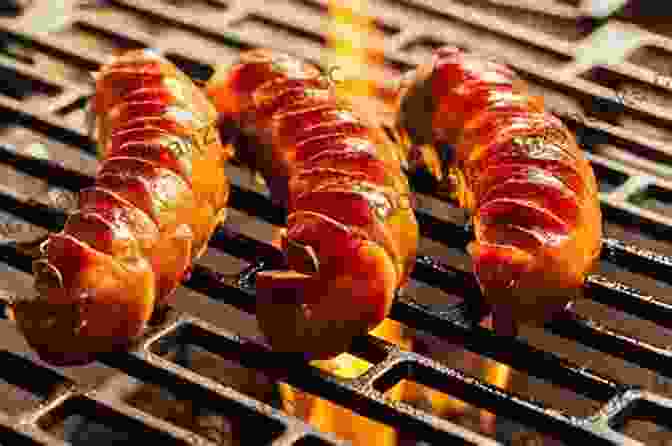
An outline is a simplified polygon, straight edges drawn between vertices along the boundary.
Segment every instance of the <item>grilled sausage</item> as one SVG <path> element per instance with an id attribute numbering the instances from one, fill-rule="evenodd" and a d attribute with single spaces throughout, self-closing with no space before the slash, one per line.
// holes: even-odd
<path id="1" fill-rule="evenodd" d="M 442 175 L 454 183 L 460 205 L 472 214 L 475 240 L 467 247 L 473 261 L 473 269 L 486 300 L 492 304 L 510 306 L 516 320 L 543 320 L 580 294 L 585 275 L 599 255 L 602 228 L 597 186 L 593 171 L 571 133 L 560 120 L 545 110 L 541 98 L 528 94 L 523 81 L 507 66 L 451 47 L 437 49 L 431 61 L 419 67 L 401 82 L 396 130 L 401 140 L 411 146 L 436 149 L 443 161 Z"/>
<path id="2" fill-rule="evenodd" d="M 288 270 L 265 271 L 257 274 L 257 317 L 262 330 L 275 350 L 303 353 L 312 359 L 327 359 L 345 351 L 354 336 L 364 334 L 374 328 L 387 316 L 396 291 L 407 282 L 414 263 L 418 237 L 417 225 L 410 202 L 408 182 L 401 169 L 401 154 L 396 146 L 386 141 L 380 129 L 369 123 L 332 90 L 316 66 L 286 54 L 260 49 L 244 53 L 237 64 L 217 70 L 205 87 L 219 114 L 222 133 L 235 129 L 240 133 L 236 147 L 241 158 L 264 176 L 274 200 L 283 204 L 288 211 L 286 232 L 283 241 Z"/>
<path id="3" fill-rule="evenodd" d="M 56 365 L 70 365 L 90 362 L 96 353 L 105 352 L 127 344 L 129 340 L 141 333 L 156 306 L 165 304 L 195 259 L 202 254 L 216 225 L 224 219 L 229 189 L 223 168 L 232 151 L 221 144 L 215 126 L 216 112 L 204 94 L 170 62 L 149 50 L 135 50 L 116 57 L 98 72 L 93 108 L 97 123 L 99 148 L 102 158 L 94 186 L 81 191 L 77 210 L 71 214 L 61 232 L 50 234 L 42 258 L 34 262 L 35 285 L 38 295 L 35 299 L 16 302 L 10 312 L 28 341 L 42 359 Z"/>

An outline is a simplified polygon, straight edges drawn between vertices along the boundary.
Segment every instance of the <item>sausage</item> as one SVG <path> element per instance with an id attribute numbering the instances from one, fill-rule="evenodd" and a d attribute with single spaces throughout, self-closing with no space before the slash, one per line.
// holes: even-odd
<path id="1" fill-rule="evenodd" d="M 602 224 L 597 185 L 593 171 L 571 133 L 560 120 L 544 109 L 542 99 L 529 94 L 523 81 L 507 66 L 452 47 L 443 47 L 436 50 L 431 60 L 410 73 L 400 83 L 395 132 L 401 141 L 413 147 L 433 148 L 442 161 L 441 176 L 453 183 L 459 204 L 470 212 L 474 230 L 474 239 L 467 248 L 473 262 L 473 269 L 486 301 L 493 305 L 506 305 L 517 321 L 543 321 L 580 295 L 586 274 L 600 255 Z"/>
<path id="2" fill-rule="evenodd" d="M 317 67 L 299 58 L 265 49 L 244 52 L 237 63 L 217 70 L 205 87 L 220 116 L 220 131 L 228 136 L 233 128 L 238 135 L 234 144 L 240 159 L 262 174 L 274 200 L 287 208 L 287 228 L 282 240 L 288 269 L 259 272 L 256 277 L 257 317 L 260 327 L 274 350 L 304 354 L 308 359 L 328 359 L 345 351 L 355 336 L 362 335 L 376 327 L 387 315 L 396 292 L 406 284 L 414 264 L 419 232 L 411 204 L 408 181 L 402 171 L 403 156 L 398 147 L 385 138 L 381 128 L 367 122 L 346 100 L 337 95 Z"/>
<path id="3" fill-rule="evenodd" d="M 13 304 L 11 314 L 28 341 L 42 359 L 55 365 L 71 365 L 89 363 L 95 355 L 122 347 L 142 332 L 156 307 L 164 306 L 193 263 L 207 248 L 207 243 L 217 224 L 225 218 L 230 186 L 224 172 L 224 163 L 232 154 L 230 146 L 224 147 L 215 128 L 216 112 L 202 91 L 169 61 L 149 50 L 134 50 L 118 56 L 103 66 L 97 75 L 95 96 L 91 103 L 96 120 L 101 163 L 93 186 L 80 191 L 78 207 L 68 218 L 62 231 L 50 234 L 41 256 L 33 265 L 37 295 L 34 299 L 24 299 Z"/>

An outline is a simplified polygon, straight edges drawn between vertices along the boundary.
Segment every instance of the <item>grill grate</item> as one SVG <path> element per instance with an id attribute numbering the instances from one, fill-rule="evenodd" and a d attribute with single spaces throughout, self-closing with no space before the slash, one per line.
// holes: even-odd
<path id="1" fill-rule="evenodd" d="M 211 322 L 194 311 L 174 309 L 129 352 L 100 357 L 95 386 L 67 370 L 51 370 L 9 342 L 19 337 L 11 326 L 0 354 L 3 366 L 0 378 L 29 392 L 39 403 L 0 410 L 0 444 L 57 445 L 59 435 L 75 444 L 87 444 L 70 431 L 85 418 L 135 439 L 158 439 L 169 444 L 213 444 L 218 441 L 132 406 L 99 382 L 125 376 L 158 386 L 208 412 L 226 414 L 245 430 L 261 433 L 244 444 L 315 446 L 341 444 L 331 435 L 321 432 L 256 398 L 190 368 L 190 353 L 200 349 L 334 402 L 368 418 L 412 433 L 430 444 L 498 444 L 493 439 L 400 401 L 392 401 L 385 392 L 405 379 L 451 395 L 567 442 L 632 445 L 641 443 L 619 432 L 629 420 L 638 418 L 669 426 L 672 403 L 664 389 L 612 378 L 525 339 L 500 336 L 474 323 L 482 310 L 463 298 L 479 296 L 463 252 L 470 235 L 462 212 L 429 195 L 419 195 L 418 217 L 424 238 L 413 279 L 437 292 L 460 296 L 459 302 L 437 308 L 410 296 L 399 296 L 392 309 L 391 319 L 599 402 L 601 408 L 588 416 L 574 416 L 513 392 L 506 392 L 427 356 L 406 351 L 374 337 L 358 339 L 350 352 L 373 365 L 357 379 L 341 379 L 310 366 L 298 358 L 275 354 L 256 338 Z M 672 301 L 664 297 L 672 284 L 670 201 L 671 190 L 669 141 L 672 116 L 662 104 L 672 86 L 666 79 L 666 61 L 672 61 L 672 40 L 612 19 L 605 28 L 628 36 L 622 59 L 607 66 L 586 59 L 580 48 L 593 43 L 594 24 L 586 24 L 569 3 L 549 0 L 549 7 L 537 12 L 492 1 L 370 0 L 371 10 L 385 36 L 388 69 L 405 69 L 422 60 L 432 47 L 447 43 L 488 52 L 511 64 L 578 134 L 599 177 L 602 203 L 607 221 L 601 272 L 586 281 L 586 299 L 654 325 L 656 331 L 672 328 Z M 231 62 L 240 50 L 260 45 L 279 48 L 319 62 L 324 50 L 321 33 L 326 17 L 326 0 L 277 0 L 269 2 L 222 0 L 180 1 L 176 0 L 114 1 L 49 2 L 36 0 L 14 15 L 0 17 L 0 73 L 4 80 L 0 98 L 0 165 L 11 174 L 0 188 L 0 209 L 11 216 L 0 228 L 6 241 L 0 245 L 0 259 L 7 267 L 0 277 L 5 295 L 29 292 L 30 255 L 10 241 L 62 227 L 72 193 L 93 182 L 95 145 L 84 134 L 82 109 L 91 89 L 86 73 L 100 65 L 112 48 L 155 47 L 195 78 L 205 80 L 212 72 L 212 64 Z M 278 264 L 281 255 L 255 227 L 282 224 L 283 214 L 240 166 L 230 166 L 233 216 L 212 238 L 210 252 L 227 253 L 225 259 L 197 264 L 185 288 L 210 297 L 209 308 L 225 303 L 245 313 L 254 313 L 254 287 L 249 272 Z M 644 330 L 623 330 L 613 318 L 592 318 L 572 309 L 544 330 L 652 372 L 662 380 L 672 376 L 672 349 L 648 339 Z M 59 204 L 44 199 L 51 194 L 66 199 Z"/>

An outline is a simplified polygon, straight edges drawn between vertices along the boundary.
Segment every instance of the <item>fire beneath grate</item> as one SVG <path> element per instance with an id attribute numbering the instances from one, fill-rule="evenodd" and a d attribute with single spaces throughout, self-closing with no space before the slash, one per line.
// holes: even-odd
<path id="1" fill-rule="evenodd" d="M 271 242 L 284 216 L 247 170 L 233 165 L 227 170 L 234 186 L 229 220 L 217 232 L 188 282 L 178 290 L 175 308 L 129 352 L 101 357 L 98 363 L 82 368 L 52 369 L 37 361 L 9 320 L 1 321 L 0 445 L 114 444 L 157 439 L 164 444 L 259 444 L 310 446 L 341 444 L 337 435 L 315 429 L 281 401 L 278 382 L 337 405 L 359 423 L 398 433 L 399 445 L 480 444 L 670 444 L 672 349 L 669 337 L 672 326 L 672 219 L 672 157 L 668 148 L 672 118 L 666 106 L 671 89 L 672 40 L 636 27 L 632 11 L 605 24 L 596 34 L 616 36 L 627 45 L 617 61 L 603 62 L 583 50 L 597 44 L 595 28 L 579 18 L 575 2 L 546 0 L 543 6 L 506 6 L 515 2 L 488 1 L 377 0 L 368 2 L 384 40 L 387 70 L 405 70 L 424 59 L 432 48 L 447 43 L 484 52 L 510 63 L 576 132 L 596 170 L 607 224 L 602 263 L 586 285 L 585 299 L 578 301 L 564 318 L 546 327 L 522 327 L 519 337 L 499 336 L 479 324 L 478 292 L 464 249 L 469 237 L 463 212 L 427 193 L 418 194 L 418 215 L 423 237 L 410 290 L 396 300 L 391 316 L 415 343 L 413 352 L 372 336 L 357 340 L 350 353 L 367 364 L 355 378 L 340 378 L 296 359 L 272 353 L 261 340 L 254 317 L 254 289 L 249 272 L 274 265 L 280 254 Z M 96 166 L 94 144 L 84 133 L 84 105 L 92 90 L 88 77 L 113 49 L 155 47 L 196 79 L 208 79 L 214 64 L 231 62 L 242 49 L 266 45 L 320 61 L 324 51 L 325 0 L 277 0 L 270 2 L 223 0 L 66 1 L 37 0 L 4 10 L 0 24 L 0 290 L 6 297 L 31 293 L 30 254 L 17 248 L 16 241 L 31 240 L 61 227 L 79 189 L 91 183 Z M 512 368 L 510 385 L 503 389 L 493 371 Z M 400 385 L 412 389 L 399 402 Z"/>

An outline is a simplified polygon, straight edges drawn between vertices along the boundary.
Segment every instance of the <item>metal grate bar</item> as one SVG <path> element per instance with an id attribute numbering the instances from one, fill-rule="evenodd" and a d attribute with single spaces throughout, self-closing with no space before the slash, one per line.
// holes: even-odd
<path id="1" fill-rule="evenodd" d="M 570 339 L 580 340 L 584 344 L 602 351 L 635 363 L 639 365 L 656 371 L 667 376 L 672 376 L 672 370 L 671 366 L 672 352 L 667 348 L 661 348 L 609 328 L 600 323 L 583 318 L 573 314 L 562 320 L 555 321 L 548 326 L 552 331 Z"/>

